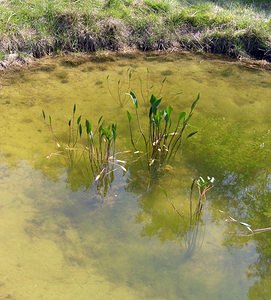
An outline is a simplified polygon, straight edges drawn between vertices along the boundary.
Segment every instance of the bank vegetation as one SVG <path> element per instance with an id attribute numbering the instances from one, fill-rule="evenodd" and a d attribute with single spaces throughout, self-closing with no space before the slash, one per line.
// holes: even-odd
<path id="1" fill-rule="evenodd" d="M 271 63 L 271 22 L 270 18 L 271 8 L 269 1 L 224 1 L 216 1 L 145 0 L 0 0 L 0 60 L 3 69 L 15 60 L 24 62 L 33 57 L 37 59 L 46 55 L 70 52 L 91 52 L 101 50 L 126 51 L 128 49 L 145 51 L 166 50 L 188 50 L 198 52 L 218 53 L 234 58 L 245 58 L 261 60 Z"/>

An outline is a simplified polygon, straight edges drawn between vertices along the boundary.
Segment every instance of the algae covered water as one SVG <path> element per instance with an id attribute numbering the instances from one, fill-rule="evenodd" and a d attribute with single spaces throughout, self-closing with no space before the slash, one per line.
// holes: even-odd
<path id="1" fill-rule="evenodd" d="M 1 79 L 0 100 L 1 107 L 0 222 L 0 299 L 271 299 L 271 231 L 257 231 L 271 226 L 271 118 L 271 74 L 266 71 L 247 68 L 237 64 L 184 55 L 136 55 L 116 56 L 105 55 L 61 57 L 41 60 L 27 70 L 4 74 Z M 74 103 L 82 116 L 96 122 L 102 114 L 106 121 L 118 123 L 117 152 L 131 149 L 126 111 L 134 109 L 127 93 L 134 90 L 140 102 L 143 118 L 150 95 L 163 96 L 163 101 L 173 107 L 175 112 L 188 111 L 193 99 L 200 93 L 201 97 L 188 129 L 198 132 L 178 154 L 174 163 L 166 166 L 162 175 L 150 186 L 146 170 L 139 162 L 127 164 L 127 173 L 119 169 L 115 171 L 113 180 L 104 193 L 100 193 L 92 179 L 80 170 L 67 165 L 62 155 L 50 155 L 57 152 L 57 146 L 42 118 L 42 109 L 52 116 L 55 134 L 60 137 L 64 136 Z M 207 195 L 198 225 L 193 231 L 189 226 L 189 194 L 192 180 L 199 177 L 215 176 L 215 186 Z M 257 234 L 252 233 L 244 224 L 248 224 Z"/>

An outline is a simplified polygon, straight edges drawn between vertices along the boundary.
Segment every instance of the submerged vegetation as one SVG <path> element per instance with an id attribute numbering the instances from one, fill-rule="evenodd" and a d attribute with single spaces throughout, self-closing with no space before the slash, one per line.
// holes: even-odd
<path id="1" fill-rule="evenodd" d="M 203 52 L 221 53 L 231 57 L 238 58 L 246 57 L 271 61 L 271 46 L 270 5 L 265 1 L 214 1 L 151 0 L 97 0 L 65 1 L 37 0 L 21 1 L 17 0 L 9 1 L 3 0 L 0 4 L 0 34 L 1 38 L 0 47 L 0 59 L 7 59 L 2 63 L 2 67 L 6 67 L 12 60 L 25 61 L 30 56 L 38 58 L 51 53 L 67 52 L 90 52 L 104 49 L 109 50 L 124 50 L 129 48 L 147 51 L 152 50 L 185 49 Z"/>

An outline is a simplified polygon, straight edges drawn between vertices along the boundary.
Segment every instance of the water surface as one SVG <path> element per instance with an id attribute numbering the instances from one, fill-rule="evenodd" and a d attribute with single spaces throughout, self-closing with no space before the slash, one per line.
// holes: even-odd
<path id="1" fill-rule="evenodd" d="M 225 222 L 230 216 L 257 229 L 270 226 L 271 164 L 271 123 L 270 118 L 271 74 L 265 71 L 246 68 L 233 63 L 183 55 L 158 56 L 154 55 L 120 57 L 99 55 L 86 57 L 63 57 L 41 60 L 28 70 L 3 75 L 1 79 L 0 99 L 1 113 L 0 216 L 0 261 L 0 298 L 7 299 L 270 299 L 271 295 L 271 243 L 270 232 L 253 235 L 241 224 Z M 69 168 L 61 156 L 46 157 L 57 150 L 56 144 L 42 118 L 42 109 L 52 116 L 56 135 L 64 138 L 74 103 L 82 116 L 96 122 L 102 114 L 107 121 L 118 123 L 118 151 L 130 150 L 126 111 L 133 109 L 127 94 L 131 88 L 138 96 L 143 112 L 151 94 L 162 95 L 164 103 L 170 103 L 176 112 L 189 109 L 192 100 L 200 93 L 201 98 L 192 120 L 189 130 L 198 130 L 197 135 L 191 139 L 172 165 L 149 187 L 146 169 L 142 163 L 129 163 L 126 175 L 119 170 L 115 172 L 113 181 L 106 194 L 97 192 L 95 184 L 80 168 Z M 215 186 L 208 194 L 193 243 L 188 242 L 193 233 L 189 229 L 189 188 L 194 177 L 215 176 Z M 182 213 L 182 217 L 173 209 L 172 204 Z"/>

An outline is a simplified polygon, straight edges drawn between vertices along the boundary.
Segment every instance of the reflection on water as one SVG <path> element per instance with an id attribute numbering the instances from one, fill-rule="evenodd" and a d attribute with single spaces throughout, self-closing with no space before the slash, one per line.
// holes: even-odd
<path id="1" fill-rule="evenodd" d="M 270 227 L 271 173 L 270 90 L 271 75 L 267 72 L 247 69 L 230 64 L 179 55 L 141 57 L 136 55 L 128 58 L 99 55 L 80 57 L 64 57 L 41 60 L 30 70 L 8 74 L 1 79 L 0 102 L 2 116 L 1 120 L 0 211 L 0 299 L 11 299 L 269 299 L 271 295 L 270 232 L 248 235 L 248 230 L 239 223 L 224 222 L 230 216 L 241 222 L 249 223 L 252 229 Z M 107 121 L 118 123 L 118 142 L 116 151 L 130 150 L 126 111 L 132 108 L 126 93 L 132 88 L 144 105 L 151 94 L 164 95 L 165 104 L 170 103 L 178 111 L 188 110 L 192 100 L 199 91 L 201 99 L 190 126 L 191 131 L 199 130 L 172 164 L 166 166 L 150 185 L 146 164 L 127 154 L 123 159 L 128 161 L 125 174 L 120 170 L 115 171 L 106 193 L 98 193 L 92 176 L 87 176 L 81 160 L 75 167 L 68 166 L 62 156 L 45 157 L 58 149 L 49 131 L 43 123 L 41 111 L 43 109 L 52 115 L 57 136 L 62 136 L 74 102 L 82 114 L 82 119 L 88 118 L 96 122 L 102 114 Z M 189 197 L 192 179 L 200 177 L 214 176 L 216 180 L 215 188 L 209 192 L 201 213 L 192 227 Z"/>

